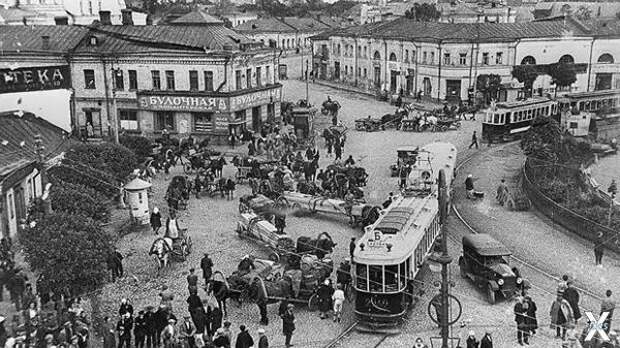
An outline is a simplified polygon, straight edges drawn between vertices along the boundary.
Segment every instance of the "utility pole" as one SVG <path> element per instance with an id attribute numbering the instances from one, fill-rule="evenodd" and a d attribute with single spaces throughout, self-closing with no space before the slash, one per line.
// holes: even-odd
<path id="1" fill-rule="evenodd" d="M 48 185 L 48 181 L 46 169 L 45 156 L 45 148 L 43 145 L 42 135 L 38 133 L 34 135 L 35 141 L 35 152 L 38 157 L 37 161 L 39 165 L 37 165 L 39 172 L 41 180 L 41 186 L 44 193 L 42 196 L 44 212 L 46 215 L 51 213 L 51 202 L 49 202 L 49 199 L 45 193 L 48 193 L 49 187 L 45 187 Z"/>
<path id="2" fill-rule="evenodd" d="M 439 174 L 439 186 L 438 188 L 439 210 L 441 226 L 441 245 L 442 253 L 437 261 L 442 265 L 441 272 L 441 310 L 440 327 L 441 325 L 442 348 L 449 348 L 449 330 L 450 326 L 449 309 L 449 290 L 448 267 L 452 260 L 448 253 L 447 240 L 447 231 L 444 225 L 447 219 L 448 199 L 448 190 L 443 170 L 441 170 Z"/>
<path id="3" fill-rule="evenodd" d="M 306 62 L 306 72 L 305 76 L 306 88 L 306 100 L 309 106 L 309 84 L 307 75 L 308 73 L 308 66 L 309 64 L 307 59 Z"/>

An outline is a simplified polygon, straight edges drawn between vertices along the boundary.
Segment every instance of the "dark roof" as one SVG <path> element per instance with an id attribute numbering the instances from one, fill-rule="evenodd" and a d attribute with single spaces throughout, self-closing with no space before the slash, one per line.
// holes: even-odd
<path id="1" fill-rule="evenodd" d="M 462 242 L 463 246 L 471 248 L 477 253 L 482 256 L 506 256 L 512 254 L 506 247 L 496 240 L 491 236 L 487 234 L 473 234 L 464 236 Z"/>
<path id="2" fill-rule="evenodd" d="M 578 36 L 591 35 L 591 29 L 574 19 L 560 20 L 536 21 L 524 23 L 482 23 L 478 24 L 458 23 L 418 22 L 412 19 L 400 18 L 393 21 L 384 23 L 375 23 L 332 31 L 315 36 L 314 39 L 324 39 L 330 36 L 349 36 L 386 38 L 436 42 L 443 41 L 470 42 L 478 39 L 485 42 L 495 42 L 512 41 L 523 38 L 561 37 L 568 34 Z"/>
<path id="3" fill-rule="evenodd" d="M 8 25 L 4 26 L 0 26 L 0 42 L 3 42 L 2 48 L 3 52 L 20 53 L 40 53 L 44 52 L 57 53 L 65 53 L 76 47 L 89 30 L 85 27 L 79 26 L 56 26 L 48 25 L 27 26 L 21 25 L 17 26 Z M 49 36 L 50 44 L 47 50 L 43 50 L 43 36 Z"/>
<path id="4" fill-rule="evenodd" d="M 416 210 L 413 208 L 401 208 L 397 207 L 388 211 L 383 217 L 379 223 L 374 228 L 381 231 L 384 233 L 390 233 L 394 234 L 402 230 L 408 220 L 414 212 Z"/>
<path id="5" fill-rule="evenodd" d="M 16 169 L 17 166 L 38 160 L 35 150 L 35 135 L 39 133 L 42 137 L 42 144 L 45 148 L 46 160 L 63 152 L 69 147 L 70 143 L 66 138 L 65 133 L 62 129 L 31 113 L 25 112 L 21 116 L 16 112 L 0 112 L 0 176 L 4 176 L 10 173 L 11 169 Z"/>
<path id="6" fill-rule="evenodd" d="M 313 18 L 303 17 L 304 18 L 294 17 L 285 17 L 281 20 L 290 26 L 301 32 L 320 32 L 325 30 L 332 29 L 329 26 Z"/>
<path id="7" fill-rule="evenodd" d="M 297 30 L 292 26 L 285 23 L 285 22 L 275 18 L 261 18 L 259 19 L 251 20 L 244 23 L 236 27 L 235 30 L 241 32 L 255 33 L 258 32 L 294 32 Z"/>
<path id="8" fill-rule="evenodd" d="M 223 21 L 201 10 L 195 10 L 191 12 L 171 21 L 170 24 L 179 25 L 202 25 L 223 24 Z"/>
<path id="9" fill-rule="evenodd" d="M 217 51 L 229 46 L 234 50 L 241 50 L 243 45 L 260 45 L 247 37 L 221 25 L 183 25 L 139 26 L 115 26 L 111 25 L 92 27 L 92 34 L 98 38 L 98 46 L 91 46 L 89 40 L 84 40 L 74 52 L 79 53 L 105 52 L 126 53 L 157 51 L 205 51 L 210 50 Z"/>

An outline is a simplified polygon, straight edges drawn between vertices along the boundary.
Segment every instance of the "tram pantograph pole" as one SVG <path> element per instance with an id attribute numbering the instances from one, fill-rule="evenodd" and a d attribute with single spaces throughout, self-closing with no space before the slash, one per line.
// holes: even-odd
<path id="1" fill-rule="evenodd" d="M 442 277 L 440 293 L 441 297 L 441 318 L 439 318 L 441 328 L 442 348 L 449 348 L 449 329 L 450 325 L 449 320 L 449 290 L 448 267 L 452 260 L 448 253 L 447 242 L 447 232 L 444 226 L 447 216 L 448 202 L 448 189 L 446 184 L 445 175 L 442 179 L 443 170 L 440 174 L 438 200 L 439 198 L 439 207 L 441 227 L 441 244 L 442 254 L 437 260 L 441 265 L 441 277 Z"/>

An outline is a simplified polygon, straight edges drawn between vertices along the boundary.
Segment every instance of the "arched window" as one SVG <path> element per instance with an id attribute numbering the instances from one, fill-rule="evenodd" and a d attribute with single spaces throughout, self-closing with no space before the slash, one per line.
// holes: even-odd
<path id="1" fill-rule="evenodd" d="M 396 54 L 392 52 L 389 57 L 390 62 L 391 61 L 395 61 L 397 60 L 396 55 Z"/>
<path id="2" fill-rule="evenodd" d="M 340 55 L 341 53 L 341 46 L 339 43 L 337 46 L 337 54 Z"/>
<path id="3" fill-rule="evenodd" d="M 381 55 L 380 55 L 379 51 L 375 51 L 374 54 L 373 58 L 377 60 L 380 60 L 381 59 Z"/>
<path id="4" fill-rule="evenodd" d="M 282 41 L 281 48 L 285 49 L 286 48 L 285 45 L 285 39 L 282 39 Z"/>
<path id="5" fill-rule="evenodd" d="M 568 55 L 564 55 L 559 59 L 559 63 L 570 64 L 574 63 L 575 62 L 574 58 L 570 55 L 566 54 Z"/>
<path id="6" fill-rule="evenodd" d="M 532 56 L 527 56 L 523 58 L 521 62 L 521 65 L 535 65 L 536 63 L 536 61 L 534 57 Z"/>
<path id="7" fill-rule="evenodd" d="M 357 56 L 360 57 L 361 57 L 361 46 L 358 46 L 357 49 Z"/>
<path id="8" fill-rule="evenodd" d="M 597 61 L 599 63 L 605 63 L 610 64 L 614 63 L 614 59 L 612 55 L 610 54 L 605 53 L 600 56 Z"/>
<path id="9" fill-rule="evenodd" d="M 366 58 L 367 56 L 367 48 L 365 45 L 363 48 L 363 57 Z"/>
<path id="10" fill-rule="evenodd" d="M 407 62 L 409 61 L 409 50 L 405 50 L 405 56 L 404 61 Z"/>

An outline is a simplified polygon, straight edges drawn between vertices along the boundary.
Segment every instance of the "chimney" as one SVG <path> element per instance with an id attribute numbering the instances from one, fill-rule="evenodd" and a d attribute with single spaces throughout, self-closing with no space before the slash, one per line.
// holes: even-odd
<path id="1" fill-rule="evenodd" d="M 50 36 L 46 35 L 44 35 L 40 38 L 42 38 L 42 46 L 43 50 L 49 50 L 50 48 Z"/>
<path id="2" fill-rule="evenodd" d="M 129 9 L 123 9 L 121 10 L 122 16 L 122 25 L 134 25 L 132 17 L 132 11 Z"/>
<path id="3" fill-rule="evenodd" d="M 60 17 L 55 17 L 55 24 L 58 25 L 68 25 L 68 17 L 66 16 L 62 16 Z"/>
<path id="4" fill-rule="evenodd" d="M 111 25 L 111 12 L 109 11 L 99 11 L 100 21 L 101 24 L 104 25 Z"/>

